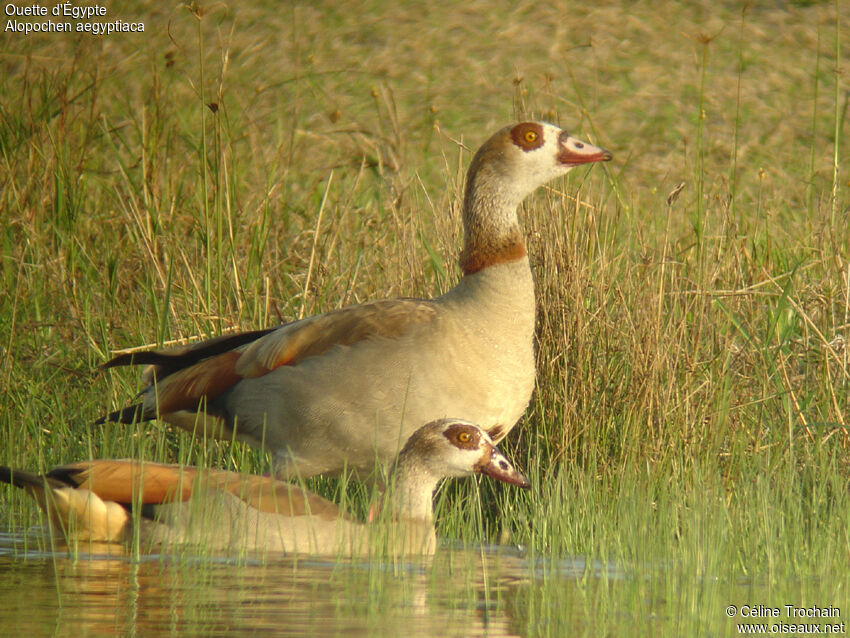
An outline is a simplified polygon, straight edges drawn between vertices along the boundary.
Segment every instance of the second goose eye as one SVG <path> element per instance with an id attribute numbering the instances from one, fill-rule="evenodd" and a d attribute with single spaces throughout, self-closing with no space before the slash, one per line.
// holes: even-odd
<path id="1" fill-rule="evenodd" d="M 525 133 L 524 138 L 527 143 L 531 144 L 537 141 L 538 136 L 536 132 L 532 130 L 530 130 Z"/>

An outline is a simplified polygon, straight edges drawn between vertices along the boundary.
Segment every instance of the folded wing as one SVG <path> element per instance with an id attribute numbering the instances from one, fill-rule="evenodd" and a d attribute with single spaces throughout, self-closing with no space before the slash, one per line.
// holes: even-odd
<path id="1" fill-rule="evenodd" d="M 105 368 L 145 363 L 150 366 L 144 373 L 145 386 L 142 403 L 112 413 L 98 421 L 114 421 L 127 423 L 154 418 L 158 415 L 190 430 L 195 425 L 195 420 L 169 416 L 203 411 L 213 417 L 218 416 L 211 405 L 217 398 L 244 379 L 260 377 L 282 366 L 294 366 L 311 357 L 318 357 L 335 347 L 355 347 L 360 342 L 377 337 L 389 339 L 400 337 L 414 325 L 432 321 L 437 313 L 431 301 L 405 299 L 379 301 L 342 309 L 286 324 L 278 328 L 220 337 L 181 348 L 121 355 L 104 364 Z M 214 436 L 226 437 L 233 433 L 226 429 L 214 428 L 208 432 Z"/>
<path id="2" fill-rule="evenodd" d="M 138 506 L 144 517 L 155 517 L 156 506 L 185 502 L 192 498 L 202 498 L 217 490 L 227 492 L 258 512 L 282 516 L 282 520 L 306 516 L 330 520 L 348 517 L 333 503 L 298 486 L 268 477 L 248 475 L 220 470 L 121 459 L 84 461 L 58 467 L 43 475 L 0 467 L 0 481 L 25 489 L 34 496 L 52 524 L 65 535 L 79 540 L 112 542 L 125 540 L 131 519 L 129 513 Z"/>

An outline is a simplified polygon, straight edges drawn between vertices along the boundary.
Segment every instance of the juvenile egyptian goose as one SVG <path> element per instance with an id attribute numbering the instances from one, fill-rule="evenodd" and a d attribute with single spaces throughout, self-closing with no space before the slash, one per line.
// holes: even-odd
<path id="1" fill-rule="evenodd" d="M 499 131 L 477 151 L 468 170 L 463 207 L 464 246 L 459 260 L 464 275 L 452 290 L 433 300 L 398 299 L 370 302 L 289 323 L 276 328 L 213 339 L 177 349 L 121 355 L 104 365 L 149 364 L 142 402 L 100 419 L 128 423 L 157 416 L 184 429 L 226 439 L 236 438 L 258 447 L 264 445 L 274 453 L 277 474 L 282 478 L 337 473 L 345 466 L 368 473 L 378 464 L 388 463 L 419 424 L 451 414 L 463 414 L 483 427 L 498 443 L 518 421 L 531 397 L 535 373 L 533 342 L 535 302 L 531 270 L 517 216 L 517 207 L 532 190 L 582 164 L 611 160 L 610 152 L 580 141 L 550 123 L 526 122 Z"/>
<path id="2" fill-rule="evenodd" d="M 397 456 L 383 500 L 383 525 L 355 523 L 329 501 L 299 487 L 268 477 L 250 476 L 227 471 L 125 460 L 85 461 L 62 466 L 40 475 L 0 467 L 0 481 L 24 488 L 36 498 L 53 526 L 68 539 L 96 542 L 123 542 L 132 537 L 132 508 L 141 506 L 140 541 L 147 547 L 193 544 L 212 550 L 272 551 L 344 556 L 380 551 L 404 554 L 431 554 L 436 548 L 432 501 L 433 493 L 441 478 L 480 473 L 527 489 L 529 483 L 498 450 L 487 433 L 474 424 L 456 419 L 441 419 L 417 429 Z"/>

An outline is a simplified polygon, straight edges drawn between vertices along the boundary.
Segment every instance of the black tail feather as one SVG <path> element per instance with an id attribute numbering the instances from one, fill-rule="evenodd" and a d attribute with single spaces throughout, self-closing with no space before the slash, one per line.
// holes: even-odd
<path id="1" fill-rule="evenodd" d="M 12 485 L 15 485 L 14 480 L 14 475 L 18 473 L 13 472 L 12 468 L 5 466 L 0 466 L 0 482 L 5 483 Z"/>
<path id="2" fill-rule="evenodd" d="M 5 466 L 0 466 L 0 483 L 5 483 L 20 488 L 43 488 L 45 484 L 45 477 L 25 471 L 15 469 Z"/>
<path id="3" fill-rule="evenodd" d="M 101 369 L 133 365 L 153 365 L 158 367 L 156 377 L 160 380 L 173 373 L 188 367 L 204 359 L 227 352 L 254 341 L 278 328 L 266 329 L 216 337 L 194 345 L 172 351 L 146 351 L 122 354 L 101 365 Z"/>
<path id="4" fill-rule="evenodd" d="M 154 351 L 145 351 L 141 352 L 127 353 L 118 356 L 101 365 L 101 369 L 106 369 L 115 367 L 137 365 L 160 365 L 179 357 L 179 355 L 170 355 L 164 354 Z"/>
<path id="5" fill-rule="evenodd" d="M 94 425 L 101 425 L 107 422 L 114 422 L 126 424 L 132 424 L 137 422 L 149 420 L 151 417 L 145 416 L 143 405 L 139 403 L 127 407 L 110 413 L 96 420 Z"/>

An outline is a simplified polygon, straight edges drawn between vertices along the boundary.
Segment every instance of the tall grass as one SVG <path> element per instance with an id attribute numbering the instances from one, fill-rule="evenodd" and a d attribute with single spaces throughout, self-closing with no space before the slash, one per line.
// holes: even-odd
<path id="1" fill-rule="evenodd" d="M 532 197 L 522 210 L 538 293 L 538 383 L 528 414 L 504 445 L 534 479 L 528 494 L 481 482 L 480 494 L 462 482 L 445 487 L 439 505 L 442 534 L 475 542 L 483 537 L 522 544 L 549 561 L 576 554 L 652 572 L 672 563 L 676 568 L 633 586 L 634 601 L 676 594 L 667 604 L 691 630 L 732 594 L 710 583 L 765 582 L 777 600 L 791 595 L 790 578 L 824 605 L 846 600 L 848 438 L 850 281 L 845 124 L 848 8 L 837 2 L 733 9 L 704 3 L 628 6 L 570 7 L 567 14 L 535 3 L 471 13 L 449 5 L 409 20 L 409 9 L 373 3 L 382 20 L 356 19 L 344 10 L 293 5 L 273 16 L 264 7 L 193 6 L 150 18 L 146 36 L 99 40 L 8 39 L 0 56 L 0 208 L 2 215 L 0 417 L 0 463 L 39 469 L 81 457 L 130 456 L 265 471 L 269 460 L 239 444 L 192 439 L 158 424 L 92 429 L 93 418 L 129 400 L 138 386 L 133 372 L 92 373 L 116 349 L 165 344 L 274 323 L 377 297 L 439 294 L 455 281 L 463 171 L 478 143 L 513 117 L 546 117 L 613 150 L 612 165 L 577 171 Z M 36 521 L 35 507 L 11 490 L 0 501 L 4 526 Z M 566 593 L 544 589 L 521 603 L 543 611 L 557 609 Z M 602 610 L 611 591 L 595 585 L 585 604 Z M 501 32 L 498 49 L 471 34 Z M 319 480 L 316 487 L 338 497 L 334 484 Z"/>

